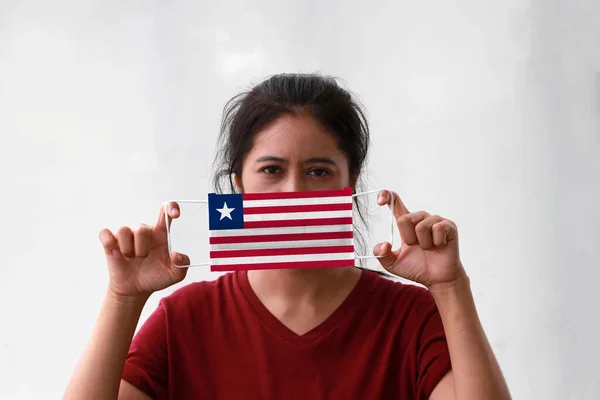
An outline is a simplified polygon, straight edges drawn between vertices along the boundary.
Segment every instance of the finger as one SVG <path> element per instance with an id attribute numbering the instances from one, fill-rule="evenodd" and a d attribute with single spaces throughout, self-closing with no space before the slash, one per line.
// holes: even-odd
<path id="1" fill-rule="evenodd" d="M 418 224 L 430 216 L 427 212 L 422 211 L 413 213 L 401 216 L 397 219 L 397 223 L 401 238 L 404 243 L 408 245 L 415 245 L 419 243 L 415 228 Z"/>
<path id="2" fill-rule="evenodd" d="M 135 254 L 134 241 L 134 237 L 133 233 L 129 227 L 123 227 L 118 230 L 117 236 L 117 240 L 119 245 L 120 251 L 124 258 L 128 260 L 134 258 Z"/>
<path id="3" fill-rule="evenodd" d="M 378 199 L 377 200 L 379 205 L 386 205 L 391 206 L 392 200 L 393 198 L 393 206 L 392 211 L 394 216 L 397 218 L 403 215 L 409 214 L 408 210 L 396 192 L 386 190 L 382 190 L 378 195 Z"/>
<path id="4" fill-rule="evenodd" d="M 99 238 L 104 248 L 106 256 L 111 256 L 117 258 L 121 257 L 117 240 L 114 236 L 111 231 L 107 229 L 103 229 L 99 234 Z"/>
<path id="5" fill-rule="evenodd" d="M 151 227 L 143 224 L 134 232 L 134 243 L 135 257 L 144 258 L 148 256 L 150 251 L 150 243 Z"/>
<path id="6" fill-rule="evenodd" d="M 442 247 L 446 246 L 448 242 L 452 241 L 457 235 L 457 229 L 453 222 L 445 219 L 442 221 L 434 224 L 432 228 L 433 238 L 433 242 L 436 247 Z"/>
<path id="7" fill-rule="evenodd" d="M 168 202 L 170 203 L 163 204 L 160 209 L 158 219 L 156 223 L 155 228 L 159 230 L 166 231 L 166 226 L 165 207 L 169 217 L 168 221 L 170 226 L 172 222 L 172 219 L 178 218 L 180 215 L 180 210 L 179 205 L 175 202 Z"/>
<path id="8" fill-rule="evenodd" d="M 184 254 L 176 252 L 171 253 L 171 259 L 174 265 L 179 266 L 184 266 L 189 265 L 191 264 L 190 260 L 188 256 Z"/>
<path id="9" fill-rule="evenodd" d="M 433 249 L 435 247 L 434 244 L 432 228 L 436 223 L 443 221 L 442 217 L 436 215 L 434 216 L 430 216 L 426 218 L 415 226 L 415 230 L 419 245 L 422 249 L 427 250 Z"/>
<path id="10" fill-rule="evenodd" d="M 387 269 L 393 266 L 395 262 L 397 257 L 396 253 L 392 251 L 391 244 L 388 242 L 384 242 L 375 246 L 373 253 L 378 259 L 378 260 L 383 267 Z"/>

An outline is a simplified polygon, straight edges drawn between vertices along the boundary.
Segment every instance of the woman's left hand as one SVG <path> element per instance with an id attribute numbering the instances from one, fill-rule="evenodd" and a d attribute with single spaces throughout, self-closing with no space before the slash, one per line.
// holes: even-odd
<path id="1" fill-rule="evenodd" d="M 374 250 L 374 255 L 383 257 L 378 259 L 383 267 L 389 272 L 400 277 L 414 281 L 424 285 L 430 290 L 454 284 L 466 276 L 459 256 L 458 233 L 456 225 L 448 219 L 422 211 L 410 213 L 396 193 L 382 190 L 378 195 L 378 205 L 390 205 L 394 195 L 393 214 L 396 220 L 402 241 L 402 246 L 396 250 L 391 250 L 391 244 L 386 242 L 378 244 Z"/>

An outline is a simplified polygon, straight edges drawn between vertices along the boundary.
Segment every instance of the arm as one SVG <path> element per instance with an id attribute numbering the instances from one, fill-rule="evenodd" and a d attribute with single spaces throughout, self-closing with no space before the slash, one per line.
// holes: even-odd
<path id="1" fill-rule="evenodd" d="M 178 267 L 172 262 L 179 262 L 179 265 L 189 265 L 189 258 L 185 255 L 178 253 L 169 254 L 165 216 L 165 210 L 161 207 L 158 220 L 154 227 L 143 225 L 134 231 L 127 227 L 121 228 L 115 236 L 108 228 L 99 233 L 104 248 L 109 272 L 109 286 L 91 338 L 75 370 L 64 396 L 65 399 L 114 399 L 118 398 L 137 399 L 148 399 L 146 395 L 126 382 L 120 383 L 128 351 L 143 308 L 147 300 L 152 293 L 170 286 L 184 279 L 187 269 Z M 170 203 L 167 207 L 171 218 L 179 218 L 179 209 L 176 203 Z"/>
<path id="2" fill-rule="evenodd" d="M 114 294 L 109 290 L 105 298 L 90 340 L 76 368 L 65 394 L 64 399 L 116 399 L 119 393 L 122 372 L 129 347 L 142 310 L 147 298 L 143 297 L 138 299 L 124 298 Z M 150 399 L 146 395 L 131 385 L 125 382 L 120 398 L 139 399 Z"/>
<path id="3" fill-rule="evenodd" d="M 452 365 L 452 371 L 443 378 L 432 393 L 430 399 L 434 400 L 457 399 L 463 400 L 468 399 L 511 399 L 510 394 L 501 370 L 486 336 L 478 316 L 470 287 L 469 279 L 465 274 L 454 283 L 430 289 L 441 316 L 448 344 Z"/>
<path id="4" fill-rule="evenodd" d="M 452 371 L 442 378 L 429 397 L 434 400 L 445 399 L 472 400 L 489 399 L 494 400 L 511 398 L 505 381 L 479 320 L 470 287 L 470 282 L 460 259 L 458 240 L 458 230 L 454 222 L 437 215 L 431 215 L 424 211 L 410 213 L 396 192 L 381 191 L 378 198 L 378 204 L 392 206 L 403 244 L 400 249 L 392 250 L 390 243 L 382 243 L 375 248 L 374 253 L 384 268 L 396 275 L 422 284 L 428 288 L 434 299 L 441 317 L 448 346 L 452 367 Z"/>

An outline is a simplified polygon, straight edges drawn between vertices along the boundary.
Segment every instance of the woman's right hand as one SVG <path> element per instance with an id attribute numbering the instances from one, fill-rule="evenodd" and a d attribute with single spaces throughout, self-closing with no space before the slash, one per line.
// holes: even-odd
<path id="1" fill-rule="evenodd" d="M 187 272 L 187 268 L 179 268 L 175 265 L 190 265 L 190 260 L 186 255 L 178 253 L 169 254 L 164 209 L 162 206 L 155 227 L 143 225 L 134 231 L 128 227 L 122 227 L 115 235 L 108 229 L 101 230 L 99 237 L 104 247 L 110 276 L 109 289 L 112 294 L 125 298 L 131 298 L 148 297 L 154 292 L 168 287 L 183 280 Z M 171 202 L 166 206 L 171 220 L 179 217 L 180 211 L 177 203 Z"/>

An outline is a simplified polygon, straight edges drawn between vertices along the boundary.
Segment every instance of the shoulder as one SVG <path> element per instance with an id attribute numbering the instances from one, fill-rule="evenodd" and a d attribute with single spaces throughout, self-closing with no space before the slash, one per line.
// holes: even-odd
<path id="1" fill-rule="evenodd" d="M 363 317 L 371 323 L 383 326 L 385 334 L 394 337 L 405 351 L 418 351 L 423 343 L 439 341 L 445 349 L 445 335 L 441 318 L 435 302 L 429 290 L 416 284 L 406 283 L 384 277 L 371 272 L 377 276 L 370 277 L 373 281 L 369 304 L 364 306 Z"/>
<path id="2" fill-rule="evenodd" d="M 427 289 L 419 285 L 402 281 L 384 276 L 374 271 L 369 270 L 365 270 L 366 277 L 369 281 L 372 294 L 378 299 L 392 300 L 395 302 L 401 302 L 412 307 L 430 306 L 433 302 L 433 298 Z"/>
<path id="3" fill-rule="evenodd" d="M 209 305 L 214 304 L 218 299 L 227 298 L 234 290 L 236 283 L 236 273 L 227 273 L 211 281 L 207 281 L 193 282 L 178 289 L 168 296 L 161 299 L 161 304 L 168 309 L 179 309 L 197 306 L 198 304 Z"/>
<path id="4" fill-rule="evenodd" d="M 365 277 L 368 282 L 368 293 L 364 293 L 364 297 L 368 300 L 368 305 L 371 313 L 374 310 L 379 310 L 380 317 L 386 316 L 394 320 L 400 319 L 412 323 L 416 323 L 420 320 L 425 320 L 438 313 L 435 302 L 429 290 L 416 284 L 402 282 L 398 280 L 383 276 L 373 271 L 365 270 Z"/>

